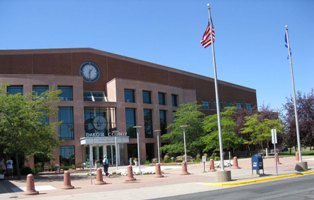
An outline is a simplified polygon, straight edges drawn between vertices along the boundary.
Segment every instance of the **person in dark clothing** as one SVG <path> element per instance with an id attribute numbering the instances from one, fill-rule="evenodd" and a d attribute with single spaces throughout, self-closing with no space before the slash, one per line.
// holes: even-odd
<path id="1" fill-rule="evenodd" d="M 108 171 L 109 167 L 109 161 L 106 155 L 103 157 L 103 162 L 104 172 L 107 177 L 109 175 Z"/>

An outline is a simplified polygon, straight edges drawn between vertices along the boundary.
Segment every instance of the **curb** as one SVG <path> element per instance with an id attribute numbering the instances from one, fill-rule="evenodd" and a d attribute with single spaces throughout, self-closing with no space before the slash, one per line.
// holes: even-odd
<path id="1" fill-rule="evenodd" d="M 211 186 L 237 186 L 242 185 L 259 183 L 278 180 L 289 178 L 291 178 L 298 177 L 304 175 L 309 175 L 314 174 L 314 170 L 309 170 L 311 171 L 300 172 L 291 174 L 287 174 L 283 175 L 266 177 L 251 179 L 239 181 L 235 181 L 218 183 L 206 183 L 206 185 Z"/>

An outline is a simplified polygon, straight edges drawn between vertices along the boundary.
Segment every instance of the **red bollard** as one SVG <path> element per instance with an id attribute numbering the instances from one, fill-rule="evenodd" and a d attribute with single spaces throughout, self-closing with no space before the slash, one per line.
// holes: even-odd
<path id="1" fill-rule="evenodd" d="M 212 159 L 210 159 L 209 164 L 209 172 L 215 172 L 216 170 L 215 171 L 214 160 Z"/>
<path id="2" fill-rule="evenodd" d="M 277 152 L 275 155 L 276 162 L 280 165 L 281 164 L 282 164 L 279 160 L 279 156 Z"/>
<path id="3" fill-rule="evenodd" d="M 34 178 L 32 174 L 28 174 L 27 176 L 26 185 L 26 190 L 24 194 L 29 195 L 35 195 L 39 194 L 39 192 L 35 190 Z"/>
<path id="4" fill-rule="evenodd" d="M 162 175 L 160 163 L 156 163 L 155 168 L 156 177 L 159 178 L 165 177 Z"/>
<path id="5" fill-rule="evenodd" d="M 95 185 L 102 185 L 107 183 L 103 180 L 102 169 L 100 168 L 98 168 L 96 174 L 96 178 Z"/>
<path id="6" fill-rule="evenodd" d="M 72 189 L 75 187 L 71 185 L 71 183 L 70 172 L 66 171 L 64 171 L 64 187 L 61 189 Z"/>
<path id="7" fill-rule="evenodd" d="M 187 164 L 184 160 L 182 163 L 182 171 L 181 175 L 188 175 L 189 174 L 187 170 Z"/>
<path id="8" fill-rule="evenodd" d="M 132 165 L 129 165 L 127 169 L 128 173 L 126 181 L 128 182 L 133 181 L 135 181 L 136 180 L 133 175 L 133 170 Z"/>
<path id="9" fill-rule="evenodd" d="M 233 167 L 231 168 L 236 169 L 240 169 L 239 164 L 238 166 L 238 161 L 237 157 L 234 157 L 233 160 Z"/>
<path id="10" fill-rule="evenodd" d="M 296 157 L 296 161 L 299 161 L 299 154 L 300 153 L 296 152 L 295 157 Z"/>

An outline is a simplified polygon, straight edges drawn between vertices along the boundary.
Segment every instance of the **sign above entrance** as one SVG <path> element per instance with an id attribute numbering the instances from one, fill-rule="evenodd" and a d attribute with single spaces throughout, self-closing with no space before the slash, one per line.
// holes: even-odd
<path id="1" fill-rule="evenodd" d="M 109 132 L 108 135 L 104 135 L 106 134 L 103 132 L 88 133 L 88 132 L 85 133 L 85 137 L 105 137 L 109 136 L 107 137 L 122 136 L 127 136 L 127 132 L 123 132 L 113 131 L 111 132 Z"/>

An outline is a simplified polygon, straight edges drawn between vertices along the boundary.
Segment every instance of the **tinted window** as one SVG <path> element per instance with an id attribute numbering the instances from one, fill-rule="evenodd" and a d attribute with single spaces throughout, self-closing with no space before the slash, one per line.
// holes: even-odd
<path id="1" fill-rule="evenodd" d="M 34 85 L 32 88 L 33 92 L 37 95 L 39 95 L 47 91 L 48 91 L 49 88 L 48 85 Z"/>
<path id="2" fill-rule="evenodd" d="M 158 95 L 159 105 L 166 105 L 166 94 L 161 92 L 159 92 Z"/>
<path id="3" fill-rule="evenodd" d="M 75 165 L 75 151 L 74 146 L 61 146 L 60 149 L 60 164 L 63 166 L 70 166 Z"/>
<path id="4" fill-rule="evenodd" d="M 59 136 L 61 139 L 70 140 L 74 139 L 74 126 L 73 111 L 73 107 L 59 107 L 59 114 L 58 112 L 59 121 L 62 121 L 62 123 L 59 127 Z"/>
<path id="5" fill-rule="evenodd" d="M 152 113 L 152 109 L 144 109 L 144 117 L 145 133 L 145 137 L 148 138 L 153 138 L 153 126 Z"/>
<path id="6" fill-rule="evenodd" d="M 62 93 L 59 96 L 61 101 L 72 101 L 73 99 L 73 87 L 71 86 L 58 86 L 58 89 L 61 90 Z"/>
<path id="7" fill-rule="evenodd" d="M 172 106 L 177 107 L 178 105 L 178 95 L 173 94 L 171 95 L 172 99 Z"/>
<path id="8" fill-rule="evenodd" d="M 125 109 L 126 121 L 126 125 L 127 135 L 131 137 L 129 138 L 136 138 L 136 129 L 132 127 L 135 126 L 136 126 L 136 116 L 135 109 L 133 108 L 127 108 Z"/>
<path id="9" fill-rule="evenodd" d="M 160 110 L 160 125 L 161 135 L 167 133 L 167 121 L 166 114 L 166 110 Z"/>
<path id="10" fill-rule="evenodd" d="M 23 95 L 23 86 L 21 85 L 11 85 L 13 86 L 8 86 L 7 88 L 7 92 L 8 94 L 12 94 L 13 95 L 18 93 Z"/>
<path id="11" fill-rule="evenodd" d="M 149 91 L 143 91 L 143 103 L 150 104 L 151 104 L 152 100 L 151 102 L 151 92 Z"/>
<path id="12" fill-rule="evenodd" d="M 133 89 L 125 89 L 124 93 L 125 97 L 125 102 L 135 103 L 135 94 L 134 96 L 135 92 Z"/>

